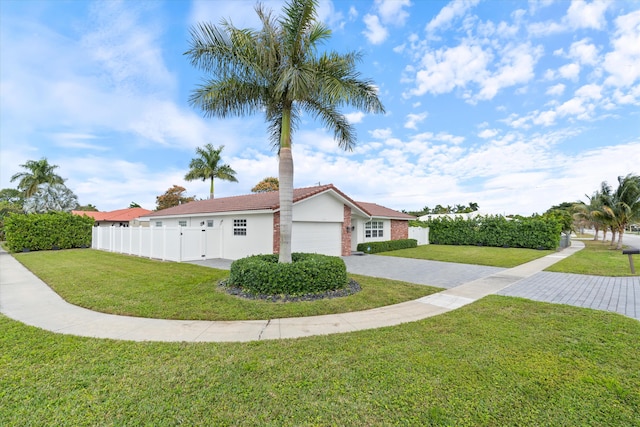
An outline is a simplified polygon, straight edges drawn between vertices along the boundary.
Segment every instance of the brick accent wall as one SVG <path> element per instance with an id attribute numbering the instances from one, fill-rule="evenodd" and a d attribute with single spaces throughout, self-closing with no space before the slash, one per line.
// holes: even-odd
<path id="1" fill-rule="evenodd" d="M 344 206 L 344 217 L 342 229 L 341 248 L 341 256 L 347 256 L 351 255 L 351 246 L 353 231 L 347 231 L 347 227 L 349 230 L 352 224 L 351 219 L 351 208 L 345 205 Z"/>
<path id="2" fill-rule="evenodd" d="M 408 221 L 400 220 L 391 220 L 391 240 L 408 239 Z"/>
<path id="3" fill-rule="evenodd" d="M 280 212 L 278 211 L 273 214 L 273 253 L 275 254 L 279 254 L 280 246 Z"/>

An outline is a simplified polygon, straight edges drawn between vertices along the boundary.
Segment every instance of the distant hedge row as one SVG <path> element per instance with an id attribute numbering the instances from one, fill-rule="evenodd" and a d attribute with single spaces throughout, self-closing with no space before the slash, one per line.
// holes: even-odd
<path id="1" fill-rule="evenodd" d="M 5 220 L 6 241 L 10 250 L 16 252 L 26 250 L 35 251 L 39 250 L 66 249 L 82 247 L 90 247 L 91 243 L 94 219 L 86 216 L 80 216 L 65 212 L 50 212 L 42 214 L 11 214 Z"/>
<path id="2" fill-rule="evenodd" d="M 486 216 L 467 219 L 459 218 L 439 218 L 428 221 L 430 243 L 446 245 L 477 245 L 499 247 L 509 247 L 539 249 L 556 249 L 559 245 L 561 236 L 562 226 L 558 221 L 550 218 L 534 217 L 509 220 L 502 216 Z"/>
<path id="3" fill-rule="evenodd" d="M 376 253 L 396 250 L 409 248 L 413 248 L 417 247 L 417 239 L 401 239 L 399 240 L 393 240 L 387 241 L 373 242 L 361 243 L 357 245 L 357 251 L 372 254 Z"/>

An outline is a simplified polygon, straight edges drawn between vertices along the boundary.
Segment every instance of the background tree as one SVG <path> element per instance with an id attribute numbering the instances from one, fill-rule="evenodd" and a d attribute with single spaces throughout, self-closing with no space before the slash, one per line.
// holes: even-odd
<path id="1" fill-rule="evenodd" d="M 0 202 L 5 202 L 20 209 L 21 210 L 25 200 L 23 192 L 17 189 L 6 188 L 1 190 L 0 191 Z"/>
<path id="2" fill-rule="evenodd" d="M 191 29 L 190 49 L 186 52 L 193 65 L 210 75 L 209 79 L 197 88 L 190 97 L 190 104 L 212 117 L 242 116 L 255 113 L 264 113 L 270 130 L 271 140 L 279 155 L 280 241 L 279 262 L 291 262 L 291 250 L 293 183 L 292 133 L 295 129 L 303 111 L 321 120 L 328 129 L 332 130 L 340 148 L 351 150 L 356 142 L 355 130 L 337 107 L 347 105 L 373 113 L 385 111 L 378 97 L 377 87 L 370 81 L 361 79 L 355 67 L 362 55 L 353 52 L 342 54 L 331 52 L 318 53 L 320 45 L 330 37 L 331 31 L 316 20 L 316 0 L 292 0 L 284 6 L 282 15 L 276 19 L 259 4 L 255 7 L 263 28 L 258 30 L 236 28 L 226 20 L 218 26 L 203 22 Z"/>
<path id="3" fill-rule="evenodd" d="M 78 198 L 72 191 L 63 184 L 58 183 L 54 184 L 45 183 L 40 185 L 38 191 L 24 201 L 24 211 L 27 213 L 44 213 L 52 211 L 65 212 L 69 212 L 78 206 Z"/>
<path id="4" fill-rule="evenodd" d="M 134 202 L 131 202 L 129 206 L 129 208 L 141 208 L 141 207 L 138 203 Z"/>
<path id="5" fill-rule="evenodd" d="M 62 178 L 54 172 L 59 166 L 49 164 L 46 158 L 43 158 L 37 161 L 30 160 L 19 166 L 21 167 L 27 170 L 27 171 L 14 174 L 11 178 L 11 182 L 18 180 L 18 189 L 23 191 L 26 199 L 34 195 L 42 184 L 48 184 L 52 185 L 59 184 L 64 184 L 64 179 Z"/>
<path id="6" fill-rule="evenodd" d="M 258 193 L 277 191 L 279 190 L 279 182 L 278 178 L 274 177 L 267 177 L 254 186 L 251 190 L 251 192 Z"/>
<path id="7" fill-rule="evenodd" d="M 80 211 L 89 211 L 96 212 L 100 211 L 95 206 L 91 204 L 86 204 L 88 205 L 80 205 L 75 208 L 75 210 Z"/>
<path id="8" fill-rule="evenodd" d="M 183 186 L 174 185 L 170 188 L 162 195 L 156 197 L 156 210 L 160 210 L 168 208 L 195 201 L 195 196 L 187 197 L 183 194 L 187 191 Z"/>
<path id="9" fill-rule="evenodd" d="M 210 178 L 210 199 L 214 199 L 214 178 L 234 182 L 238 182 L 235 176 L 236 173 L 229 165 L 220 163 L 222 162 L 220 154 L 225 146 L 221 146 L 216 149 L 211 144 L 206 144 L 203 149 L 199 147 L 196 150 L 197 157 L 191 160 L 189 166 L 190 170 L 185 176 L 185 180 L 190 181 L 201 179 L 203 182 Z"/>

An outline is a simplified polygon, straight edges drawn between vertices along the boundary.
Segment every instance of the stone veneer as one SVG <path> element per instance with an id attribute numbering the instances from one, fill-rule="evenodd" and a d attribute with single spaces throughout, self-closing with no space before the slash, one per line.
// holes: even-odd
<path id="1" fill-rule="evenodd" d="M 273 213 L 273 254 L 279 254 L 280 248 L 280 212 L 278 211 Z"/>

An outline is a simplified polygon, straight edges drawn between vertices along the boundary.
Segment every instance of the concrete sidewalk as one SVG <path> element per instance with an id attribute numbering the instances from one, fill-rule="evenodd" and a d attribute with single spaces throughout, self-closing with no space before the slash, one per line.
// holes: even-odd
<path id="1" fill-rule="evenodd" d="M 423 319 L 450 311 L 502 290 L 511 285 L 536 273 L 581 249 L 584 244 L 578 242 L 572 247 L 511 269 L 502 269 L 492 274 L 413 301 L 364 311 L 321 316 L 247 321 L 197 321 L 152 319 L 112 315 L 92 311 L 67 303 L 44 283 L 3 250 L 0 254 L 0 312 L 11 318 L 52 332 L 89 337 L 138 341 L 187 342 L 238 342 L 271 339 L 294 338 L 356 331 L 394 325 Z"/>

